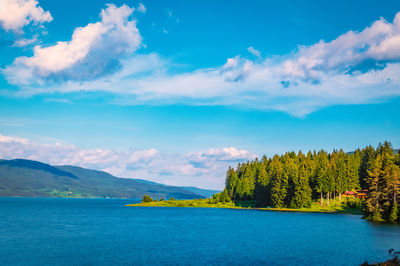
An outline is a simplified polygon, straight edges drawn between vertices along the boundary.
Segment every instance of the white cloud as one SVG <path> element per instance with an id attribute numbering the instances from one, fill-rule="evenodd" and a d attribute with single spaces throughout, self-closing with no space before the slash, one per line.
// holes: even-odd
<path id="1" fill-rule="evenodd" d="M 95 23 L 91 23 L 84 27 L 76 28 L 73 33 L 71 41 L 65 42 L 59 42 L 55 45 L 46 47 L 39 46 L 35 46 L 33 57 L 20 57 L 16 58 L 13 64 L 5 69 L 4 72 L 11 83 L 24 84 L 28 84 L 34 82 L 42 83 L 45 79 L 54 80 L 88 80 L 113 73 L 120 68 L 120 58 L 135 51 L 140 45 L 142 39 L 136 26 L 136 21 L 130 18 L 134 9 L 124 5 L 117 7 L 113 4 L 109 4 L 106 9 L 103 9 L 100 14 L 101 21 Z"/>
<path id="2" fill-rule="evenodd" d="M 137 11 L 142 13 L 146 13 L 147 10 L 145 6 L 141 3 L 140 2 L 137 8 Z"/>
<path id="3" fill-rule="evenodd" d="M 320 72 L 334 71 L 334 72 L 351 70 L 352 67 L 363 64 L 366 60 L 370 60 L 375 63 L 382 61 L 394 61 L 400 59 L 400 12 L 396 14 L 392 24 L 382 18 L 360 32 L 350 31 L 329 42 L 326 42 L 322 40 L 318 43 L 309 47 L 300 47 L 298 52 L 294 57 L 283 62 L 283 71 L 285 74 L 307 78 L 318 77 Z"/>
<path id="4" fill-rule="evenodd" d="M 32 160 L 36 160 L 54 165 L 73 165 L 93 169 L 105 171 L 119 177 L 145 179 L 170 185 L 190 186 L 194 186 L 217 189 L 222 189 L 224 184 L 225 174 L 228 166 L 234 166 L 240 161 L 245 161 L 256 157 L 250 152 L 232 147 L 228 148 L 212 149 L 202 152 L 195 152 L 183 154 L 177 154 L 163 153 L 153 148 L 140 150 L 119 151 L 104 149 L 81 149 L 75 146 L 63 144 L 59 142 L 48 144 L 33 142 L 27 139 L 8 136 L 0 135 L 0 158 L 5 159 L 23 158 Z"/>
<path id="5" fill-rule="evenodd" d="M 255 157 L 246 150 L 240 149 L 238 149 L 234 147 L 230 147 L 228 148 L 216 149 L 214 148 L 207 151 L 203 153 L 201 153 L 201 157 L 212 157 L 222 161 L 240 161 Z"/>
<path id="6" fill-rule="evenodd" d="M 38 1 L 34 0 L 0 0 L 0 23 L 1 27 L 7 31 L 13 31 L 17 33 L 22 33 L 23 27 L 31 23 L 35 25 L 44 23 L 45 22 L 49 22 L 53 19 L 51 15 L 48 11 L 44 11 L 39 5 Z"/>
<path id="7" fill-rule="evenodd" d="M 15 142 L 19 143 L 26 144 L 30 141 L 26 140 L 28 139 L 15 137 L 0 135 L 0 142 L 3 143 L 10 143 Z"/>
<path id="8" fill-rule="evenodd" d="M 146 55 L 132 55 L 118 60 L 121 69 L 113 75 L 90 80 L 78 79 L 72 75 L 67 81 L 54 84 L 27 84 L 21 87 L 20 95 L 31 95 L 41 93 L 58 93 L 103 91 L 114 94 L 113 102 L 119 104 L 176 104 L 201 105 L 229 105 L 266 110 L 278 110 L 297 116 L 303 116 L 320 108 L 333 105 L 375 103 L 400 94 L 400 12 L 391 23 L 381 19 L 359 32 L 350 31 L 329 42 L 322 41 L 310 46 L 300 46 L 298 50 L 289 55 L 285 56 L 251 60 L 238 56 L 231 58 L 221 67 L 203 69 L 171 75 L 171 63 L 154 54 Z M 7 76 L 9 82 L 20 83 L 24 80 L 41 77 L 40 68 L 34 69 L 21 67 L 17 60 L 38 60 L 35 51 L 35 56 L 27 59 L 17 59 L 14 65 L 6 69 L 11 74 Z M 81 59 L 73 59 L 73 64 L 67 61 L 57 62 L 53 67 L 65 68 L 64 64 L 73 65 Z M 49 72 L 46 60 L 40 60 L 36 65 L 44 65 L 42 71 Z M 258 51 L 250 46 L 249 51 L 257 55 Z M 96 67 L 89 64 L 90 68 L 96 73 Z M 63 74 L 69 70 L 58 70 Z M 79 73 L 86 73 L 89 71 L 79 71 Z"/>
<path id="9" fill-rule="evenodd" d="M 251 46 L 247 48 L 248 52 L 257 57 L 261 57 L 261 55 L 260 51 L 257 50 L 253 47 Z"/>
<path id="10" fill-rule="evenodd" d="M 37 41 L 37 37 L 39 36 L 36 35 L 34 36 L 32 36 L 34 37 L 29 39 L 23 38 L 19 39 L 14 42 L 13 46 L 16 47 L 21 47 L 30 45 L 36 42 Z"/>

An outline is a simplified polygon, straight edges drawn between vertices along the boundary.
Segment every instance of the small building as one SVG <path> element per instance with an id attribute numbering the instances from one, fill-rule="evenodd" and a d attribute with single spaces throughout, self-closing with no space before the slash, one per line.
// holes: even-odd
<path id="1" fill-rule="evenodd" d="M 341 194 L 342 197 L 357 198 L 361 199 L 365 199 L 368 193 L 368 190 L 364 190 L 366 189 L 362 190 L 356 190 L 356 192 L 352 191 L 346 191 L 346 192 Z"/>
<path id="2" fill-rule="evenodd" d="M 358 193 L 357 196 L 357 198 L 361 199 L 365 199 L 366 197 L 366 193 Z"/>
<path id="3" fill-rule="evenodd" d="M 346 197 L 353 198 L 355 197 L 355 193 L 351 191 L 346 191 L 346 192 L 341 194 L 342 197 Z"/>
<path id="4" fill-rule="evenodd" d="M 368 193 L 368 190 L 366 189 L 359 189 L 361 190 L 356 190 L 357 194 L 357 198 L 361 199 L 365 199 Z"/>

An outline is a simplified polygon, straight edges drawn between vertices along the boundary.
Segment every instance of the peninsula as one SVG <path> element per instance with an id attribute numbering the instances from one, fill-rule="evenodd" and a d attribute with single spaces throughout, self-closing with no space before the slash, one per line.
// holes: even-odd
<path id="1" fill-rule="evenodd" d="M 224 190 L 207 199 L 186 200 L 162 199 L 153 200 L 148 196 L 143 197 L 142 203 L 126 205 L 130 206 L 189 207 L 252 209 L 280 211 L 317 212 L 331 212 L 361 214 L 367 219 L 377 222 L 399 223 L 399 212 L 398 208 L 400 188 L 400 157 L 399 152 L 393 149 L 390 143 L 386 141 L 375 149 L 370 146 L 351 153 L 346 153 L 341 150 L 334 150 L 331 154 L 323 150 L 316 152 L 309 151 L 305 156 L 301 151 L 297 153 L 291 152 L 269 158 L 265 156 L 260 160 L 256 159 L 250 162 L 239 163 L 236 169 L 229 167 L 227 171 Z"/>

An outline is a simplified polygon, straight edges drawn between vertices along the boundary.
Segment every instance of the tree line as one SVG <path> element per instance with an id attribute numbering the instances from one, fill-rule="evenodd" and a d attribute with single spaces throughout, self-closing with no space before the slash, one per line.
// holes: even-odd
<path id="1" fill-rule="evenodd" d="M 351 153 L 346 153 L 341 149 L 329 153 L 323 150 L 303 153 L 288 152 L 282 155 L 274 155 L 271 159 L 264 155 L 261 160 L 257 159 L 243 163 L 239 163 L 236 169 L 229 167 L 226 176 L 225 189 L 217 196 L 224 201 L 230 200 L 237 201 L 255 201 L 256 206 L 261 207 L 267 206 L 279 208 L 296 208 L 309 207 L 313 201 L 319 200 L 321 205 L 329 205 L 332 199 L 337 199 L 341 201 L 341 194 L 347 191 L 353 191 L 359 189 L 368 189 L 367 197 L 363 204 L 363 208 L 366 218 L 376 221 L 382 221 L 399 222 L 399 215 L 398 205 L 400 200 L 400 153 L 394 151 L 390 143 L 386 141 L 375 149 L 371 146 L 359 149 Z"/>

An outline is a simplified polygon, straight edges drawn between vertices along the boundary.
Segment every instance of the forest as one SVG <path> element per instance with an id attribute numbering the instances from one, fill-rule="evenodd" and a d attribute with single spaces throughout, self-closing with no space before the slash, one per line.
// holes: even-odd
<path id="1" fill-rule="evenodd" d="M 390 143 L 386 141 L 375 149 L 371 146 L 356 150 L 350 153 L 346 153 L 341 149 L 329 153 L 323 150 L 317 151 L 310 151 L 306 154 L 300 152 L 288 152 L 282 155 L 274 155 L 271 159 L 264 155 L 261 160 L 257 159 L 243 163 L 239 163 L 236 169 L 229 167 L 227 171 L 224 191 L 215 196 L 221 201 L 255 201 L 256 206 L 261 207 L 288 208 L 298 208 L 309 207 L 315 201 L 329 205 L 332 200 L 342 201 L 342 193 L 359 189 L 368 190 L 366 199 L 362 201 L 362 209 L 366 218 L 375 221 L 384 221 L 394 223 L 400 222 L 400 217 L 398 205 L 400 200 L 400 152 L 394 150 Z"/>

